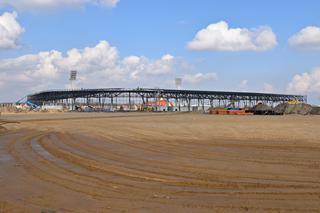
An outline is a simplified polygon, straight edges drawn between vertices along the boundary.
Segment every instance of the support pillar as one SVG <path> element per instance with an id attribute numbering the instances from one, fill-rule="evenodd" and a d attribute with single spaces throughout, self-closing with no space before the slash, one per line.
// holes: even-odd
<path id="1" fill-rule="evenodd" d="M 202 107 L 203 113 L 205 111 L 204 104 L 205 100 L 204 102 L 204 99 L 202 99 Z"/>
<path id="2" fill-rule="evenodd" d="M 113 96 L 111 96 L 111 110 L 113 110 Z"/>
<path id="3" fill-rule="evenodd" d="M 129 91 L 129 109 L 131 109 L 131 93 Z"/>

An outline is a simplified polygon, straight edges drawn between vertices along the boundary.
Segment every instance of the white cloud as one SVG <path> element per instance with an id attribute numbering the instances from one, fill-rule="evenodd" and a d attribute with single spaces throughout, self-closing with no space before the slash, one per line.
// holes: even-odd
<path id="1" fill-rule="evenodd" d="M 96 0 L 92 2 L 96 2 L 94 3 L 98 4 L 109 7 L 115 7 L 120 0 Z"/>
<path id="2" fill-rule="evenodd" d="M 310 26 L 308 26 L 296 34 L 289 38 L 288 43 L 292 46 L 303 48 L 320 49 L 320 27 Z"/>
<path id="3" fill-rule="evenodd" d="M 23 27 L 17 22 L 17 13 L 15 12 L 10 13 L 6 12 L 0 16 L 0 49 L 4 49 L 15 48 L 19 46 L 18 43 L 19 39 L 23 33 L 24 31 Z"/>
<path id="4" fill-rule="evenodd" d="M 274 93 L 275 91 L 274 86 L 273 85 L 268 83 L 264 83 L 263 86 L 263 92 L 266 93 Z"/>
<path id="5" fill-rule="evenodd" d="M 195 74 L 187 74 L 183 76 L 182 77 L 182 81 L 186 83 L 188 83 L 195 84 L 200 83 L 204 81 L 217 80 L 217 74 L 215 73 L 197 73 Z"/>
<path id="6" fill-rule="evenodd" d="M 145 57 L 141 56 L 140 57 L 136 56 L 130 56 L 123 59 L 122 63 L 125 69 L 126 70 L 130 70 L 130 78 L 134 80 L 138 80 L 144 77 L 152 76 L 163 75 L 170 73 L 175 63 L 175 59 L 172 55 L 168 54 L 166 54 L 160 59 L 150 62 L 150 60 Z"/>
<path id="7" fill-rule="evenodd" d="M 0 2 L 0 6 L 10 6 L 16 9 L 21 10 L 30 10 L 34 11 L 41 10 L 47 10 L 55 8 L 64 7 L 82 7 L 88 4 L 97 5 L 107 7 L 115 7 L 119 1 L 120 0 L 3 0 Z"/>
<path id="8" fill-rule="evenodd" d="M 165 76 L 172 73 L 176 65 L 176 61 L 174 56 L 167 54 L 158 59 L 153 60 L 143 56 L 130 56 L 123 59 L 119 57 L 117 48 L 112 46 L 106 41 L 101 41 L 95 46 L 82 49 L 71 49 L 65 54 L 55 50 L 26 55 L 15 58 L 7 59 L 0 59 L 0 83 L 4 89 L 1 91 L 9 91 L 13 90 L 18 91 L 20 96 L 39 90 L 56 89 L 64 88 L 68 83 L 69 70 L 77 70 L 79 74 L 78 86 L 89 88 L 120 86 L 133 84 L 137 86 L 142 86 L 141 82 L 150 82 L 154 83 L 161 76 Z"/>
<path id="9" fill-rule="evenodd" d="M 247 90 L 248 84 L 249 81 L 247 80 L 242 80 L 239 85 L 240 90 Z"/>
<path id="10" fill-rule="evenodd" d="M 288 85 L 287 90 L 290 93 L 297 93 L 302 94 L 313 93 L 320 94 L 320 68 L 317 68 L 309 72 L 305 72 L 301 74 L 296 74 Z"/>
<path id="11" fill-rule="evenodd" d="M 273 48 L 277 45 L 277 40 L 275 35 L 270 27 L 260 27 L 256 29 L 238 28 L 230 28 L 226 22 L 222 21 L 214 24 L 210 24 L 207 28 L 200 30 L 192 41 L 188 43 L 187 48 L 194 50 L 203 50 L 226 51 L 265 51 L 269 50 Z"/>

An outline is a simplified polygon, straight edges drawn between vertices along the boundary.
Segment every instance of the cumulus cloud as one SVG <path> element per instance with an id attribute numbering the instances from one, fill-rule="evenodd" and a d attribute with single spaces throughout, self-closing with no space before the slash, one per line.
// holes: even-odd
<path id="1" fill-rule="evenodd" d="M 187 83 L 196 84 L 205 81 L 216 80 L 217 78 L 217 74 L 215 73 L 198 73 L 194 74 L 187 74 L 183 76 L 182 77 L 183 82 Z"/>
<path id="2" fill-rule="evenodd" d="M 22 26 L 17 22 L 17 13 L 15 12 L 10 13 L 6 12 L 0 16 L 0 49 L 4 49 L 15 48 L 19 46 L 18 43 L 19 39 L 24 32 L 24 30 Z"/>
<path id="3" fill-rule="evenodd" d="M 0 6 L 10 6 L 16 9 L 21 10 L 35 10 L 33 11 L 41 10 L 45 10 L 62 7 L 82 7 L 88 4 L 97 5 L 107 7 L 115 7 L 119 1 L 120 0 L 3 0 L 0 2 Z"/>
<path id="4" fill-rule="evenodd" d="M 207 28 L 200 30 L 192 41 L 188 43 L 187 48 L 194 50 L 202 50 L 225 51 L 265 51 L 269 50 L 273 48 L 277 45 L 277 41 L 276 36 L 270 27 L 264 26 L 256 29 L 238 28 L 229 28 L 228 23 L 222 21 L 214 24 L 210 24 Z"/>
<path id="5" fill-rule="evenodd" d="M 313 93 L 320 94 L 320 68 L 317 68 L 309 72 L 305 72 L 301 74 L 296 74 L 288 85 L 287 90 L 290 93 L 297 93 L 302 94 Z"/>
<path id="6" fill-rule="evenodd" d="M 249 81 L 247 80 L 244 80 L 240 81 L 240 82 L 239 86 L 240 90 L 247 90 L 248 85 Z"/>
<path id="7" fill-rule="evenodd" d="M 149 59 L 145 57 L 141 56 L 140 57 L 136 56 L 130 56 L 123 59 L 122 63 L 124 67 L 126 70 L 130 70 L 130 78 L 134 80 L 138 80 L 144 77 L 159 75 L 164 75 L 170 73 L 175 62 L 174 59 L 175 59 L 172 55 L 168 54 L 165 55 L 161 57 L 163 58 L 157 60 L 152 63 L 150 63 Z"/>
<path id="8" fill-rule="evenodd" d="M 263 86 L 263 92 L 268 93 L 274 93 L 275 91 L 274 86 L 272 84 L 268 83 L 264 83 Z"/>
<path id="9" fill-rule="evenodd" d="M 313 26 L 309 26 L 303 29 L 299 32 L 291 37 L 290 37 L 288 41 L 291 46 L 300 47 L 298 48 L 303 48 L 320 49 L 320 27 Z"/>
<path id="10" fill-rule="evenodd" d="M 0 59 L 0 83 L 8 92 L 11 88 L 19 89 L 21 94 L 27 94 L 38 90 L 64 88 L 68 81 L 69 70 L 77 70 L 79 74 L 78 84 L 84 87 L 100 87 L 121 86 L 136 82 L 139 86 L 139 81 L 146 82 L 153 78 L 157 78 L 172 73 L 176 65 L 176 61 L 174 56 L 167 54 L 158 59 L 152 59 L 142 56 L 130 56 L 123 59 L 119 57 L 117 48 L 112 46 L 106 41 L 101 41 L 95 46 L 82 49 L 71 49 L 64 54 L 55 50 L 26 55 L 15 58 L 7 59 Z"/>

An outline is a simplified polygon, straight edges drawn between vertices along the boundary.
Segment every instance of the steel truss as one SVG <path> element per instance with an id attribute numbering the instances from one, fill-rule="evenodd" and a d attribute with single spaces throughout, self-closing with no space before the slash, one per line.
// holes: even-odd
<path id="1" fill-rule="evenodd" d="M 107 106 L 112 106 L 122 104 L 126 104 L 130 106 L 134 104 L 144 104 L 150 101 L 154 101 L 162 99 L 175 102 L 180 112 L 180 107 L 185 106 L 190 112 L 192 106 L 196 105 L 204 107 L 205 106 L 226 106 L 231 104 L 235 107 L 250 107 L 260 102 L 273 106 L 276 104 L 291 101 L 297 101 L 303 103 L 307 103 L 307 96 L 298 95 L 278 94 L 263 93 L 241 92 L 211 91 L 189 90 L 159 89 L 138 88 L 134 89 L 114 88 L 109 88 L 105 89 L 90 89 L 45 91 L 27 96 L 27 100 L 37 105 L 54 104 L 60 104 L 62 103 L 72 105 L 72 106 L 78 103 L 93 104 L 98 105 L 102 107 Z"/>

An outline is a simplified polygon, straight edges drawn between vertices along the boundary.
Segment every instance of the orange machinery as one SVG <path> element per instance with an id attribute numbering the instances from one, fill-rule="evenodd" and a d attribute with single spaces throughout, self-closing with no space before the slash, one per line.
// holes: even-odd
<path id="1" fill-rule="evenodd" d="M 242 109 L 236 110 L 218 109 L 211 109 L 210 111 L 209 109 L 209 114 L 222 115 L 253 115 L 253 113 L 249 113 L 245 111 L 247 110 Z"/>

